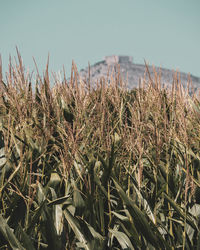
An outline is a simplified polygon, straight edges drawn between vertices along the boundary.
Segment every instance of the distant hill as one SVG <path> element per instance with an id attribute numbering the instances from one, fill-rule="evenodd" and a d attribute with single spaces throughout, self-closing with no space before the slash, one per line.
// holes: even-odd
<path id="1" fill-rule="evenodd" d="M 128 56 L 118 56 L 115 55 L 111 56 L 106 56 L 103 61 L 98 62 L 91 66 L 90 67 L 90 77 L 91 83 L 102 77 L 107 78 L 109 69 L 109 76 L 114 69 L 117 73 L 117 65 L 120 64 L 120 69 L 121 77 L 128 83 L 128 88 L 131 89 L 135 87 L 138 87 L 140 78 L 143 78 L 146 71 L 146 66 L 141 64 L 137 64 L 133 63 L 133 58 Z M 161 84 L 172 84 L 173 80 L 173 76 L 174 76 L 176 72 L 168 69 L 163 68 L 155 67 L 157 73 L 161 72 Z M 181 82 L 184 87 L 186 86 L 189 78 L 188 74 L 179 71 L 177 75 Z M 190 75 L 190 80 L 192 84 L 195 91 L 200 88 L 200 78 Z M 80 77 L 84 79 L 88 79 L 88 66 L 86 69 L 82 69 L 79 73 Z M 153 66 L 148 65 L 149 72 L 151 77 L 153 81 L 155 76 Z M 146 79 L 148 79 L 148 74 L 146 74 Z"/>

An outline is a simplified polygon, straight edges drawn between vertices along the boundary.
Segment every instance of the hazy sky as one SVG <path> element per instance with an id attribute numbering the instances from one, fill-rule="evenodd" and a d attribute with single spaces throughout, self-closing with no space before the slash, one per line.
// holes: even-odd
<path id="1" fill-rule="evenodd" d="M 63 64 L 68 74 L 70 72 L 72 60 L 77 64 L 78 69 L 85 68 L 89 61 L 91 65 L 96 62 L 102 60 L 104 56 L 113 54 L 133 56 L 135 63 L 143 63 L 145 59 L 148 63 L 193 74 L 200 77 L 200 0 L 84 0 L 0 0 L 0 52 L 3 62 L 3 72 L 7 71 L 9 54 L 13 57 L 16 56 L 15 46 L 18 47 L 23 59 L 26 68 L 34 69 L 34 65 L 32 57 L 34 57 L 40 70 L 44 69 L 47 59 L 48 51 L 50 54 L 50 70 L 56 72 L 62 70 Z"/>

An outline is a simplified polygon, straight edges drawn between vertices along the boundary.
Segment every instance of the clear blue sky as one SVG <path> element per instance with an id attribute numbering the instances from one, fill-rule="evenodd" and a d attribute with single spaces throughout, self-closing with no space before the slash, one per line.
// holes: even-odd
<path id="1" fill-rule="evenodd" d="M 89 61 L 91 65 L 96 62 L 102 60 L 104 56 L 113 54 L 133 56 L 135 63 L 143 63 L 145 59 L 148 63 L 193 74 L 200 77 L 200 0 L 84 0 L 0 0 L 0 52 L 3 62 L 3 72 L 7 71 L 9 54 L 13 57 L 16 56 L 15 45 L 19 48 L 21 54 L 26 68 L 34 69 L 34 65 L 32 57 L 34 57 L 40 70 L 44 70 L 47 59 L 48 53 L 50 53 L 50 70 L 56 72 L 62 70 L 63 64 L 68 74 L 70 72 L 72 60 L 77 64 L 78 69 L 85 68 Z"/>

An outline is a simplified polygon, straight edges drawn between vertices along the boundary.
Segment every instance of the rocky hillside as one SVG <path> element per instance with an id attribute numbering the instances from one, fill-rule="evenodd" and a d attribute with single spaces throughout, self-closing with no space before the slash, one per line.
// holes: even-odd
<path id="1" fill-rule="evenodd" d="M 90 67 L 90 77 L 91 83 L 94 83 L 98 78 L 99 80 L 102 76 L 109 79 L 113 72 L 118 72 L 119 66 L 120 64 L 120 74 L 123 80 L 128 80 L 127 83 L 129 89 L 133 88 L 138 86 L 140 79 L 144 79 L 145 75 L 147 79 L 148 77 L 147 71 L 145 65 L 133 63 L 133 58 L 128 56 L 118 56 L 115 55 L 111 56 L 106 56 L 103 61 L 98 62 Z M 155 67 L 148 65 L 148 69 L 153 81 L 155 77 L 154 71 L 161 75 L 161 84 L 172 84 L 176 72 L 168 69 L 163 68 Z M 182 72 L 178 72 L 177 76 L 183 85 L 183 86 L 187 86 L 188 79 L 191 82 L 195 91 L 199 88 L 200 84 L 200 78 Z M 88 79 L 88 68 L 83 69 L 79 72 L 81 79 Z"/>

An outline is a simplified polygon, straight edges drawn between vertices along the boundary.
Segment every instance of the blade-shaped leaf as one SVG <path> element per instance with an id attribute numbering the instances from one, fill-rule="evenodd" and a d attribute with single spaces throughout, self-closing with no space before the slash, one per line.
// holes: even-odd
<path id="1" fill-rule="evenodd" d="M 83 244 L 85 249 L 87 250 L 91 250 L 90 249 L 88 245 L 88 243 L 90 243 L 90 239 L 93 238 L 92 234 L 88 235 L 88 231 L 87 234 L 85 234 L 83 228 L 81 228 L 80 224 L 77 218 L 73 217 L 70 212 L 66 209 L 64 212 L 65 219 L 66 219 L 76 236 L 79 241 Z M 88 241 L 89 238 L 89 242 Z"/>
<path id="2" fill-rule="evenodd" d="M 118 183 L 113 179 L 117 190 L 119 193 L 123 201 L 133 220 L 137 230 L 146 238 L 146 240 L 150 242 L 153 246 L 158 247 L 156 248 L 166 246 L 166 244 L 164 240 L 156 227 L 152 222 L 150 227 L 149 223 L 146 218 L 145 213 L 141 211 L 125 193 Z"/>
<path id="3" fill-rule="evenodd" d="M 132 249 L 134 250 L 134 248 L 131 242 L 125 233 L 119 231 L 115 229 L 109 229 L 109 232 L 116 238 L 120 245 L 121 245 L 122 249 Z"/>
<path id="4" fill-rule="evenodd" d="M 188 215 L 186 215 L 186 219 L 185 216 L 185 213 L 183 212 L 181 207 L 177 204 L 165 193 L 163 193 L 164 196 L 171 205 L 176 211 L 179 215 L 179 216 L 183 218 L 184 220 L 185 218 L 187 222 L 193 229 L 196 229 L 196 227 L 194 223 L 191 218 L 190 219 Z"/>
<path id="5" fill-rule="evenodd" d="M 18 249 L 22 250 L 25 249 L 20 243 L 17 239 L 14 233 L 13 234 L 13 230 L 9 227 L 4 218 L 0 215 L 0 231 L 2 234 L 4 238 L 9 244 L 12 248 L 14 250 L 20 250 Z"/>
<path id="6" fill-rule="evenodd" d="M 35 250 L 34 246 L 33 245 L 32 241 L 29 235 L 27 235 L 26 231 L 25 233 L 21 225 L 19 225 L 18 228 L 21 236 L 21 240 L 25 249 L 30 250 Z"/>

